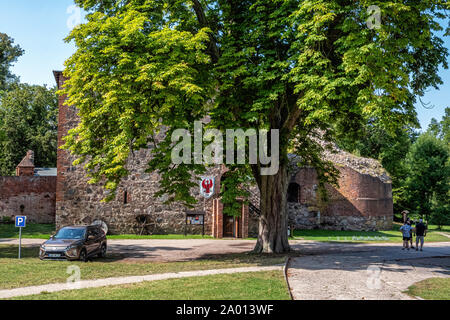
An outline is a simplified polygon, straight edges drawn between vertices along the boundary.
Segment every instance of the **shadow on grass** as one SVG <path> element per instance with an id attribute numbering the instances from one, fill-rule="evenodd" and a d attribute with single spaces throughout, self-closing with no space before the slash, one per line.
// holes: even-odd
<path id="1" fill-rule="evenodd" d="M 388 238 L 391 240 L 400 239 L 402 238 L 402 236 L 398 229 L 386 231 L 360 231 L 338 230 L 324 230 L 318 229 L 316 230 L 295 230 L 293 233 L 294 237 L 308 238 L 312 240 L 316 238 L 324 240 L 330 239 L 331 241 L 338 238 L 348 238 L 350 241 L 353 237 L 360 238 L 365 238 L 369 237 L 381 239 Z"/>
<path id="2" fill-rule="evenodd" d="M 140 263 L 147 264 L 152 262 L 157 263 L 195 262 L 203 263 L 215 262 L 213 263 L 226 265 L 233 264 L 239 265 L 242 264 L 249 264 L 259 266 L 268 266 L 284 263 L 288 254 L 256 254 L 251 252 L 216 254 L 206 254 L 190 258 L 188 257 L 182 257 L 168 261 L 153 261 L 154 256 L 148 251 L 157 250 L 189 250 L 185 248 L 165 247 L 155 247 L 151 248 L 146 248 L 135 251 L 129 247 L 128 254 L 111 252 L 104 258 L 92 257 L 91 261 L 103 263 Z M 0 259 L 17 259 L 18 255 L 18 245 L 0 245 Z M 22 258 L 34 258 L 38 262 L 39 247 L 22 247 Z M 300 252 L 294 251 L 289 254 L 291 256 L 299 256 Z M 47 260 L 50 262 L 53 260 Z"/>
<path id="3" fill-rule="evenodd" d="M 47 239 L 50 237 L 51 233 L 55 231 L 55 224 L 36 224 L 30 223 L 24 228 L 22 228 L 22 238 L 32 238 Z M 0 224 L 0 238 L 19 238 L 19 229 L 13 224 Z"/>
<path id="4" fill-rule="evenodd" d="M 15 245 L 0 245 L 0 259 L 4 258 L 9 259 L 18 258 L 18 249 L 19 247 Z M 22 246 L 21 251 L 21 257 L 24 258 L 38 258 L 39 252 L 39 247 L 34 247 Z"/>

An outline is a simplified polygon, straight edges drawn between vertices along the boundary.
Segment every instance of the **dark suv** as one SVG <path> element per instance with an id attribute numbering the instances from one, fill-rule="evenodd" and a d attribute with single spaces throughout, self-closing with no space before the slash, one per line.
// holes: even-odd
<path id="1" fill-rule="evenodd" d="M 79 260 L 86 261 L 91 257 L 95 255 L 99 257 L 103 257 L 106 255 L 107 247 L 107 241 L 105 233 L 99 225 L 92 225 L 90 226 L 69 226 L 61 228 L 59 231 L 48 240 L 41 245 L 40 250 L 39 257 L 41 260 L 46 259 L 56 259 Z"/>

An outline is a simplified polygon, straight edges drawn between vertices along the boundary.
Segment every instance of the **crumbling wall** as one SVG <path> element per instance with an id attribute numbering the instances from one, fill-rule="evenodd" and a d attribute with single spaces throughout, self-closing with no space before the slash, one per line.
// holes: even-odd
<path id="1" fill-rule="evenodd" d="M 347 230 L 388 230 L 392 228 L 393 214 L 392 185 L 388 180 L 383 181 L 378 177 L 365 173 L 361 173 L 348 166 L 336 166 L 340 172 L 339 184 L 338 188 L 330 185 L 326 185 L 327 201 L 322 201 L 318 191 L 318 182 L 316 173 L 313 168 L 300 168 L 292 181 L 300 185 L 300 194 L 298 203 L 288 203 L 290 223 L 298 229 L 313 229 L 317 228 L 324 229 Z"/>
<path id="2" fill-rule="evenodd" d="M 23 215 L 27 216 L 27 222 L 40 223 L 54 223 L 55 219 L 55 203 L 56 177 L 19 176 L 21 177 L 0 177 L 0 220 L 4 217 L 10 217 L 12 220 L 15 215 Z"/>

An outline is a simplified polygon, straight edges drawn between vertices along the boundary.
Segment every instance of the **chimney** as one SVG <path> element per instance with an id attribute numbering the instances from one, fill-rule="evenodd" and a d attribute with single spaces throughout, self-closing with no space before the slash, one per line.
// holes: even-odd
<path id="1" fill-rule="evenodd" d="M 30 150 L 29 150 L 26 155 L 16 168 L 16 175 L 19 176 L 33 176 L 34 174 L 34 167 L 35 169 L 34 162 L 34 152 Z"/>

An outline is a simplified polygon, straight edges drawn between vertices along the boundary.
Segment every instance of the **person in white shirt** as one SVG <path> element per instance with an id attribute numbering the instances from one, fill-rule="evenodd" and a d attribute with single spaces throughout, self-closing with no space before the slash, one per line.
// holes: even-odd
<path id="1" fill-rule="evenodd" d="M 403 237 L 403 246 L 402 250 L 406 249 L 409 250 L 409 242 L 411 237 L 412 227 L 406 221 L 402 227 L 400 227 L 400 231 L 402 231 Z"/>

